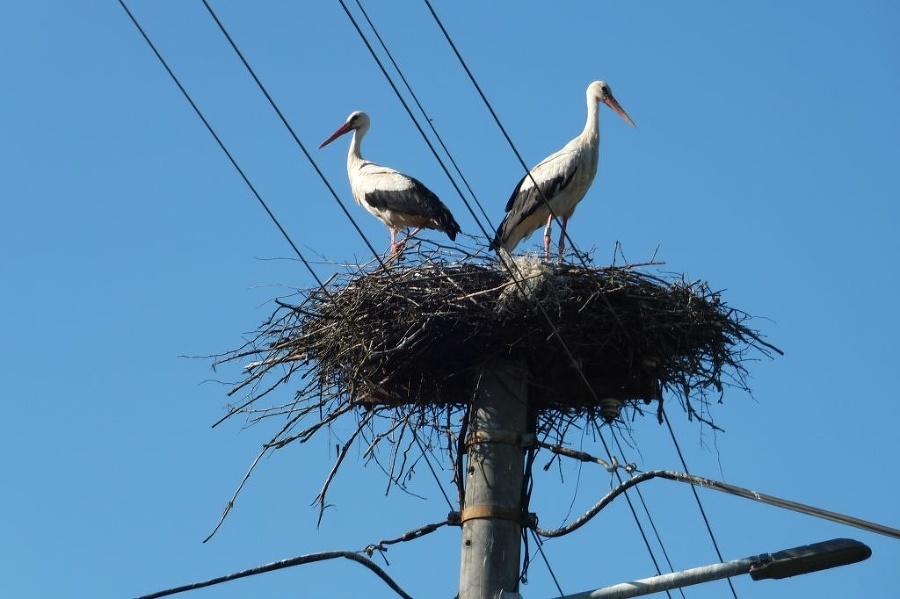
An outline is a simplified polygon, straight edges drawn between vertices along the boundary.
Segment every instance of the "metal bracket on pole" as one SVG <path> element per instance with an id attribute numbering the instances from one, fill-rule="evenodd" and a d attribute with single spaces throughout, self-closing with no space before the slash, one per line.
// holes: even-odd
<path id="1" fill-rule="evenodd" d="M 515 432 L 502 430 L 491 431 L 481 430 L 475 430 L 466 438 L 465 447 L 467 451 L 471 446 L 484 443 L 500 443 L 510 445 L 524 449 L 531 448 L 536 446 L 536 439 L 534 434 L 528 433 L 520 434 Z"/>
<path id="2" fill-rule="evenodd" d="M 515 510 L 493 505 L 482 504 L 482 505 L 469 506 L 463 509 L 457 522 L 450 522 L 453 524 L 461 524 L 467 521 L 477 519 L 502 519 L 516 522 L 525 527 L 532 528 L 537 525 L 537 516 L 533 513 L 525 513 Z"/>

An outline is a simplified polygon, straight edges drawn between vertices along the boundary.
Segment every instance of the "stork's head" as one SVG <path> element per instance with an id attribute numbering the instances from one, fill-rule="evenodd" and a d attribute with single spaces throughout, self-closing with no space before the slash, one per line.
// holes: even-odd
<path id="1" fill-rule="evenodd" d="M 587 97 L 589 102 L 593 102 L 604 103 L 614 111 L 624 120 L 633 126 L 636 126 L 631 118 L 619 104 L 613 95 L 611 89 L 607 83 L 603 81 L 594 81 L 587 87 Z"/>
<path id="2" fill-rule="evenodd" d="M 368 130 L 370 123 L 369 117 L 365 112 L 359 111 L 354 111 L 348 117 L 345 122 L 326 139 L 319 147 L 320 149 L 344 134 L 350 131 L 359 131 L 360 136 Z"/>

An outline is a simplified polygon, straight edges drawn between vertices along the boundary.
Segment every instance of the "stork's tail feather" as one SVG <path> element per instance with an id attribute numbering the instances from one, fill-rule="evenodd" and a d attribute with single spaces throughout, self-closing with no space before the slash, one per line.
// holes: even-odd
<path id="1" fill-rule="evenodd" d="M 442 223 L 444 230 L 450 239 L 455 241 L 457 234 L 461 232 L 461 228 L 458 224 L 448 212 L 448 220 Z"/>
<path id="2" fill-rule="evenodd" d="M 440 211 L 437 220 L 439 225 L 439 229 L 445 232 L 451 240 L 455 240 L 457 234 L 461 232 L 461 228 L 455 220 L 451 212 L 446 207 L 442 205 L 443 210 Z"/>

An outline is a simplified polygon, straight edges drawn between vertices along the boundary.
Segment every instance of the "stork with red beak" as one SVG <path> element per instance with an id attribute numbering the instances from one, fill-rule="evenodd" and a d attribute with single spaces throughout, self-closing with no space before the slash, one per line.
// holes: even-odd
<path id="1" fill-rule="evenodd" d="M 587 105 L 587 118 L 583 131 L 560 150 L 544 159 L 519 181 L 506 205 L 506 214 L 491 244 L 491 249 L 500 248 L 510 251 L 544 224 L 544 248 L 545 260 L 550 258 L 551 227 L 554 216 L 561 220 L 561 232 L 558 245 L 560 262 L 564 256 L 566 227 L 577 205 L 585 195 L 596 175 L 599 156 L 599 104 L 606 104 L 628 123 L 634 126 L 633 121 L 615 99 L 608 84 L 602 81 L 595 81 L 589 85 L 586 91 Z"/>
<path id="2" fill-rule="evenodd" d="M 445 232 L 452 241 L 461 230 L 449 210 L 436 195 L 416 179 L 389 168 L 374 163 L 363 158 L 360 149 L 362 139 L 370 127 L 370 117 L 362 111 L 354 111 L 337 130 L 320 145 L 320 149 L 346 133 L 353 131 L 347 161 L 347 171 L 352 194 L 357 203 L 384 223 L 390 229 L 391 241 L 390 253 L 392 257 L 399 255 L 405 239 L 398 244 L 396 237 L 398 231 L 408 227 L 416 228 L 407 238 L 412 237 L 423 228 L 435 229 Z"/>

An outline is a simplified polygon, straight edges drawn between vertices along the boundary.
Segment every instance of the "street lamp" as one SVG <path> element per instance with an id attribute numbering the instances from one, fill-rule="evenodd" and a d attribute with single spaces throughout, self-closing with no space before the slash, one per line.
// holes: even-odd
<path id="1" fill-rule="evenodd" d="M 871 557 L 871 549 L 863 543 L 850 539 L 834 539 L 827 541 L 797 547 L 773 553 L 767 553 L 736 560 L 638 580 L 586 592 L 562 596 L 556 599 L 624 599 L 748 573 L 753 580 L 779 579 L 859 562 Z"/>

